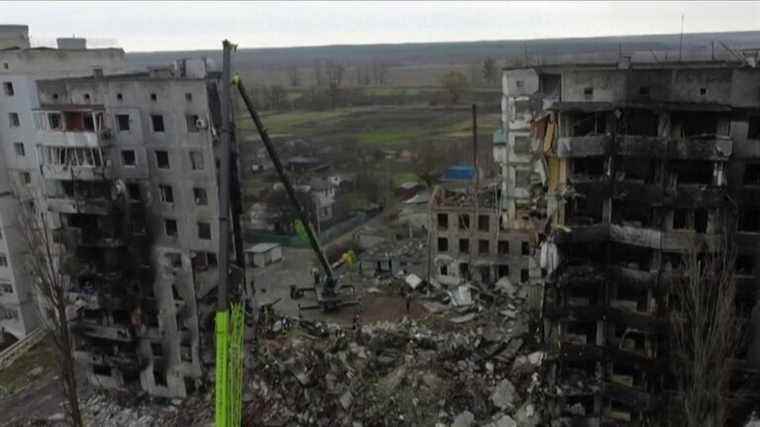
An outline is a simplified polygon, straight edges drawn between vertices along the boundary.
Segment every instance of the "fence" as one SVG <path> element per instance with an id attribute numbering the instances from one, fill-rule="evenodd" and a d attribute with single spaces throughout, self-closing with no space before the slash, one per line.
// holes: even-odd
<path id="1" fill-rule="evenodd" d="M 35 330 L 0 353 L 0 370 L 4 369 L 12 364 L 16 360 L 47 336 L 47 330 L 41 327 Z"/>

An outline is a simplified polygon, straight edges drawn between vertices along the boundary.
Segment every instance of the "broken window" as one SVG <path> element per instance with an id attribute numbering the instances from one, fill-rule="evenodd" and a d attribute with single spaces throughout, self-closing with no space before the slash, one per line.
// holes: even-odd
<path id="1" fill-rule="evenodd" d="M 489 230 L 489 221 L 490 219 L 488 215 L 479 215 L 478 218 L 478 229 L 479 231 L 488 232 Z"/>
<path id="2" fill-rule="evenodd" d="M 206 190 L 203 188 L 195 187 L 194 189 L 193 187 L 193 192 L 195 203 L 198 206 L 203 206 L 208 204 L 208 200 Z"/>
<path id="3" fill-rule="evenodd" d="M 21 142 L 17 142 L 13 144 L 16 155 L 16 156 L 23 157 L 25 156 L 25 148 L 23 143 Z"/>
<path id="4" fill-rule="evenodd" d="M 197 223 L 198 231 L 198 238 L 206 240 L 210 240 L 211 238 L 211 228 L 210 223 L 204 222 L 199 222 Z"/>
<path id="5" fill-rule="evenodd" d="M 448 274 L 448 266 L 446 265 L 441 265 L 439 271 L 440 271 L 440 275 L 447 276 Z"/>
<path id="6" fill-rule="evenodd" d="M 188 93 L 190 92 L 186 93 L 185 92 L 185 97 L 186 101 L 191 102 L 192 100 L 192 93 Z"/>
<path id="7" fill-rule="evenodd" d="M 192 170 L 204 170 L 204 161 L 202 152 L 198 151 L 190 151 L 189 154 L 191 166 Z"/>
<path id="8" fill-rule="evenodd" d="M 93 373 L 94 375 L 103 376 L 111 376 L 112 371 L 111 367 L 104 365 L 92 365 Z"/>
<path id="9" fill-rule="evenodd" d="M 624 127 L 624 133 L 628 135 L 649 136 L 657 136 L 658 132 L 659 118 L 656 112 L 649 110 L 644 110 L 635 109 L 631 110 L 627 110 L 623 115 L 621 120 Z"/>
<path id="10" fill-rule="evenodd" d="M 691 212 L 687 209 L 674 209 L 673 214 L 673 229 L 688 229 L 690 224 L 689 217 Z"/>
<path id="11" fill-rule="evenodd" d="M 653 160 L 642 158 L 616 157 L 615 160 L 616 171 L 615 169 L 616 178 L 621 180 L 638 181 L 642 183 L 654 183 L 656 179 L 657 162 Z"/>
<path id="12" fill-rule="evenodd" d="M 694 211 L 694 229 L 699 233 L 704 233 L 707 231 L 708 219 L 709 217 L 707 209 L 699 208 Z"/>
<path id="13" fill-rule="evenodd" d="M 459 252 L 461 253 L 468 254 L 469 252 L 469 243 L 470 243 L 469 239 L 459 239 L 458 244 L 459 242 Z"/>
<path id="14" fill-rule="evenodd" d="M 467 263 L 460 263 L 459 266 L 459 276 L 462 278 L 469 280 L 470 276 L 470 265 Z"/>
<path id="15" fill-rule="evenodd" d="M 448 228 L 448 215 L 444 213 L 438 213 L 437 215 L 437 219 L 438 229 L 441 230 L 447 230 Z"/>
<path id="16" fill-rule="evenodd" d="M 754 262 L 753 255 L 741 254 L 736 257 L 736 265 L 735 269 L 737 275 L 752 275 L 753 273 Z"/>
<path id="17" fill-rule="evenodd" d="M 613 202 L 612 221 L 615 224 L 636 227 L 647 227 L 651 226 L 652 220 L 652 210 L 651 205 L 644 203 L 628 201 L 620 201 L 616 200 Z"/>
<path id="18" fill-rule="evenodd" d="M 30 185 L 31 183 L 31 174 L 28 172 L 20 172 L 20 180 L 23 185 Z"/>
<path id="19" fill-rule="evenodd" d="M 187 132 L 193 132 L 191 133 L 199 132 L 198 121 L 199 123 L 199 116 L 197 115 L 186 115 Z"/>
<path id="20" fill-rule="evenodd" d="M 122 150 L 121 155 L 122 153 L 122 162 L 124 166 L 135 166 L 136 164 L 136 160 L 135 151 L 133 150 Z"/>
<path id="21" fill-rule="evenodd" d="M 154 384 L 157 386 L 167 386 L 166 377 L 166 376 L 162 369 L 158 369 L 154 368 L 153 373 Z"/>
<path id="22" fill-rule="evenodd" d="M 497 279 L 500 279 L 504 277 L 508 277 L 509 275 L 509 265 L 505 264 L 499 264 L 497 268 Z"/>
<path id="23" fill-rule="evenodd" d="M 490 267 L 486 266 L 481 266 L 480 268 L 479 266 L 480 279 L 481 283 L 483 283 L 487 284 L 491 282 L 491 274 Z"/>
<path id="24" fill-rule="evenodd" d="M 498 254 L 501 255 L 507 255 L 509 252 L 509 243 L 510 242 L 502 240 L 498 241 Z"/>
<path id="25" fill-rule="evenodd" d="M 165 128 L 164 127 L 164 119 L 162 115 L 151 115 L 151 117 L 153 132 L 164 132 Z"/>
<path id="26" fill-rule="evenodd" d="M 527 269 L 521 269 L 521 279 L 520 279 L 522 283 L 527 283 L 529 280 L 529 270 Z"/>
<path id="27" fill-rule="evenodd" d="M 154 357 L 161 357 L 164 355 L 163 348 L 161 343 L 150 343 L 151 351 Z"/>
<path id="28" fill-rule="evenodd" d="M 531 142 L 530 137 L 526 135 L 514 136 L 514 152 L 518 154 L 529 154 L 531 147 Z"/>
<path id="29" fill-rule="evenodd" d="M 116 97 L 118 102 L 122 102 L 123 100 L 123 94 L 121 93 L 117 93 Z"/>
<path id="30" fill-rule="evenodd" d="M 539 77 L 539 90 L 544 94 L 549 96 L 554 95 L 559 95 L 561 86 L 561 75 L 557 74 L 541 74 Z"/>
<path id="31" fill-rule="evenodd" d="M 760 232 L 760 208 L 754 207 L 744 207 L 741 211 L 739 222 L 739 227 L 738 227 L 740 231 L 755 232 Z"/>
<path id="32" fill-rule="evenodd" d="M 8 259 L 6 254 L 2 253 L 0 253 L 0 267 L 7 268 L 8 266 Z"/>
<path id="33" fill-rule="evenodd" d="M 166 203 L 174 203 L 173 193 L 173 189 L 171 185 L 160 184 L 159 186 L 159 190 L 160 196 L 162 201 Z"/>
<path id="34" fill-rule="evenodd" d="M 177 237 L 178 233 L 178 228 L 177 221 L 173 219 L 165 219 L 164 224 L 165 232 L 168 237 Z"/>
<path id="35" fill-rule="evenodd" d="M 490 241 L 482 239 L 478 241 L 478 253 L 481 255 L 488 255 L 490 251 L 489 246 L 489 242 Z"/>
<path id="36" fill-rule="evenodd" d="M 180 253 L 174 252 L 167 252 L 165 255 L 170 265 L 174 268 L 181 268 L 182 266 L 182 258 Z"/>
<path id="37" fill-rule="evenodd" d="M 515 187 L 528 187 L 530 184 L 531 171 L 523 169 L 515 169 Z"/>
<path id="38" fill-rule="evenodd" d="M 156 150 L 155 152 L 156 164 L 158 168 L 163 169 L 168 169 L 170 168 L 168 152 L 164 150 Z"/>
<path id="39" fill-rule="evenodd" d="M 9 127 L 19 127 L 20 125 L 20 121 L 19 114 L 14 112 L 10 112 L 12 113 L 9 113 Z"/>
<path id="40" fill-rule="evenodd" d="M 590 100 L 593 99 L 593 91 L 594 91 L 593 87 L 585 87 L 583 91 L 584 97 L 586 100 Z"/>
<path id="41" fill-rule="evenodd" d="M 7 96 L 14 96 L 14 88 L 12 82 L 4 82 L 3 85 L 4 94 Z"/>
<path id="42" fill-rule="evenodd" d="M 140 188 L 140 185 L 137 183 L 127 183 L 126 185 L 127 189 L 127 193 L 130 200 L 138 201 L 142 200 Z"/>
<path id="43" fill-rule="evenodd" d="M 448 239 L 446 238 L 438 238 L 437 245 L 438 248 L 438 252 L 444 252 L 448 251 Z"/>
<path id="44" fill-rule="evenodd" d="M 9 283 L 4 283 L 0 284 L 0 294 L 11 294 L 15 291 L 13 291 L 13 286 Z"/>
<path id="45" fill-rule="evenodd" d="M 458 217 L 459 229 L 462 230 L 469 230 L 470 224 L 470 218 L 468 214 L 460 214 Z"/>
<path id="46" fill-rule="evenodd" d="M 746 163 L 744 172 L 743 181 L 743 185 L 760 185 L 760 163 Z"/>
<path id="47" fill-rule="evenodd" d="M 688 112 L 676 112 L 671 115 L 673 138 L 681 138 L 705 134 L 718 134 L 719 115 L 714 112 L 700 112 L 690 111 Z"/>
<path id="48" fill-rule="evenodd" d="M 527 241 L 523 241 L 522 243 L 521 241 L 521 251 L 522 255 L 530 255 L 530 251 L 529 244 Z"/>
<path id="49" fill-rule="evenodd" d="M 119 131 L 129 131 L 130 129 L 130 118 L 128 114 L 119 114 L 117 115 L 116 116 L 117 122 L 117 126 Z"/>
<path id="50" fill-rule="evenodd" d="M 709 161 L 687 160 L 674 160 L 669 163 L 669 171 L 677 175 L 677 180 L 678 184 L 692 184 L 711 185 L 713 178 L 713 163 Z"/>
<path id="51" fill-rule="evenodd" d="M 578 113 L 568 113 L 563 114 L 563 136 L 577 137 L 600 134 L 604 134 L 606 126 L 606 116 L 604 112 Z"/>
<path id="52" fill-rule="evenodd" d="M 574 175 L 595 176 L 603 175 L 605 172 L 605 161 L 603 157 L 599 156 L 588 156 L 590 157 L 576 158 L 572 159 L 571 164 L 572 168 L 572 172 Z"/>
<path id="53" fill-rule="evenodd" d="M 650 87 L 646 86 L 641 86 L 639 89 L 639 95 L 643 97 L 649 97 L 650 95 Z"/>
<path id="54" fill-rule="evenodd" d="M 748 134 L 747 139 L 760 139 L 760 115 L 756 116 L 750 116 L 748 126 Z"/>
<path id="55" fill-rule="evenodd" d="M 151 93 L 150 96 L 151 101 L 156 102 L 157 100 L 157 94 L 155 93 Z"/>
<path id="56" fill-rule="evenodd" d="M 62 124 L 63 123 L 61 114 L 59 113 L 49 113 L 47 116 L 49 129 L 54 130 L 61 130 L 63 129 Z"/>

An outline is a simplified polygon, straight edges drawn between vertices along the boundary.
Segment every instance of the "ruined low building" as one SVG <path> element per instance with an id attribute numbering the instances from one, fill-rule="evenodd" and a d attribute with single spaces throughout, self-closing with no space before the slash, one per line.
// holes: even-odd
<path id="1" fill-rule="evenodd" d="M 528 209 L 545 278 L 545 340 L 550 349 L 548 360 L 558 405 L 557 418 L 579 425 L 615 425 L 640 422 L 662 409 L 672 385 L 668 378 L 668 286 L 682 267 L 685 254 L 696 247 L 708 251 L 718 250 L 725 235 L 738 254 L 736 268 L 738 287 L 737 308 L 743 330 L 756 301 L 758 248 L 760 241 L 760 113 L 760 70 L 744 63 L 719 61 L 639 64 L 624 60 L 618 63 L 563 64 L 505 70 L 503 78 L 505 127 L 499 140 L 504 144 L 502 163 L 509 217 L 519 220 L 521 209 Z M 744 340 L 736 357 L 740 364 L 754 344 Z M 530 175 L 520 179 L 520 171 Z"/>
<path id="2" fill-rule="evenodd" d="M 218 221 L 216 147 L 219 114 L 218 75 L 207 72 L 205 60 L 183 60 L 174 67 L 133 74 L 104 74 L 99 71 L 88 77 L 41 80 L 37 82 L 40 103 L 31 116 L 37 132 L 28 150 L 42 176 L 36 203 L 44 212 L 57 241 L 65 249 L 63 271 L 72 281 L 69 298 L 77 313 L 71 325 L 76 338 L 75 354 L 89 380 L 99 386 L 143 389 L 154 395 L 173 397 L 191 393 L 202 373 L 201 348 L 212 348 L 202 335 L 209 327 L 213 306 L 208 297 L 217 280 Z"/>

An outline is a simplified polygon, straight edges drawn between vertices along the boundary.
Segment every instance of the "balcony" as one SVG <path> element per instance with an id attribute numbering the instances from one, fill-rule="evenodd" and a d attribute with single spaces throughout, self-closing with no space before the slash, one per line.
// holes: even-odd
<path id="1" fill-rule="evenodd" d="M 81 199 L 65 196 L 51 196 L 47 198 L 47 205 L 49 210 L 53 212 L 71 214 L 80 213 L 100 215 L 107 215 L 111 210 L 111 201 L 104 199 Z"/>
<path id="2" fill-rule="evenodd" d="M 132 334 L 126 326 L 116 325 L 105 326 L 105 325 L 95 323 L 85 320 L 83 320 L 75 323 L 73 328 L 75 332 L 82 335 L 116 341 L 129 342 L 133 340 Z"/>
<path id="3" fill-rule="evenodd" d="M 78 246 L 109 248 L 114 248 L 125 245 L 122 239 L 114 235 L 104 233 L 97 230 L 89 230 L 85 233 L 84 229 L 73 227 L 67 227 L 55 231 L 54 239 L 58 242 L 62 242 L 67 248 L 74 248 Z"/>
<path id="4" fill-rule="evenodd" d="M 673 140 L 669 149 L 669 154 L 671 158 L 686 159 L 699 159 L 715 161 L 726 161 L 731 156 L 733 147 L 733 141 L 729 136 L 712 134 L 707 134 L 688 137 L 685 139 Z"/>
<path id="5" fill-rule="evenodd" d="M 591 136 L 559 137 L 556 151 L 559 158 L 587 157 L 590 156 L 601 156 L 606 155 L 612 138 L 608 135 L 595 135 Z"/>
<path id="6" fill-rule="evenodd" d="M 90 109 L 85 110 L 78 107 L 69 111 L 35 111 L 34 116 L 35 126 L 37 130 L 37 139 L 47 146 L 70 147 L 85 147 L 94 148 L 102 145 L 111 139 L 111 130 L 105 125 L 103 111 Z"/>
<path id="7" fill-rule="evenodd" d="M 618 137 L 618 148 L 617 153 L 622 156 L 639 157 L 645 157 L 664 158 L 668 150 L 668 138 L 650 136 L 628 135 L 623 135 Z"/>
<path id="8" fill-rule="evenodd" d="M 64 164 L 43 164 L 41 167 L 42 174 L 45 179 L 64 180 L 104 180 L 110 178 L 112 169 L 110 165 L 92 166 L 75 166 Z"/>

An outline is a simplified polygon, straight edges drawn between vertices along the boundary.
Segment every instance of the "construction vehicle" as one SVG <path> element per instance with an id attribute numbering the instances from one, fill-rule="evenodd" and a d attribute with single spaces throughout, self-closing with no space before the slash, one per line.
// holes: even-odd
<path id="1" fill-rule="evenodd" d="M 286 173 L 270 139 L 268 133 L 255 109 L 249 96 L 239 76 L 234 76 L 232 85 L 236 86 L 253 121 L 270 158 L 285 189 L 291 203 L 294 207 L 311 248 L 317 257 L 323 274 L 315 275 L 314 283 L 309 286 L 291 288 L 291 297 L 297 298 L 305 292 L 313 292 L 316 298 L 317 304 L 313 305 L 301 306 L 301 310 L 321 309 L 326 312 L 335 311 L 344 306 L 356 305 L 357 303 L 353 298 L 355 291 L 353 285 L 343 285 L 338 283 L 333 266 L 329 263 L 319 242 L 308 220 L 304 209 L 296 196 L 295 191 Z M 346 298 L 342 293 L 349 289 L 351 293 L 351 299 Z"/>

